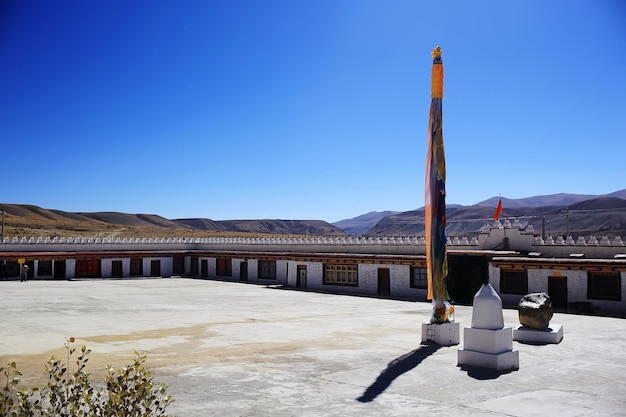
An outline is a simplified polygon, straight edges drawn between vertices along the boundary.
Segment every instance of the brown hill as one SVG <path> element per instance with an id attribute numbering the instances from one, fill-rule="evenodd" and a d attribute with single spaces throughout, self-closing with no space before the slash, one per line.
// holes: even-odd
<path id="1" fill-rule="evenodd" d="M 237 232 L 276 234 L 309 235 L 319 236 L 324 235 L 345 235 L 344 231 L 338 227 L 321 220 L 276 220 L 265 219 L 261 220 L 240 220 L 220 221 L 228 231 Z"/>
<path id="2" fill-rule="evenodd" d="M 154 214 L 131 214 L 116 212 L 73 213 L 30 205 L 10 204 L 0 204 L 0 209 L 5 211 L 4 237 L 74 237 L 78 236 L 121 237 L 197 237 L 219 234 L 279 234 L 302 235 L 336 235 L 344 233 L 341 229 L 326 222 L 317 220 L 241 220 L 215 221 L 208 219 L 188 219 L 170 220 Z"/>
<path id="3" fill-rule="evenodd" d="M 188 219 L 177 219 L 176 222 L 181 224 L 186 225 L 194 229 L 200 230 L 211 231 L 226 231 L 226 228 L 219 222 L 210 219 L 200 218 L 190 218 Z"/>
<path id="4" fill-rule="evenodd" d="M 85 236 L 116 237 L 130 237 L 145 236 L 149 237 L 190 236 L 194 235 L 193 230 L 187 226 L 166 219 L 159 216 L 141 214 L 137 215 L 111 212 L 93 213 L 74 213 L 51 209 L 46 209 L 31 205 L 7 204 L 0 204 L 0 209 L 5 211 L 4 237 L 26 236 L 40 237 L 66 237 Z"/>
<path id="5" fill-rule="evenodd" d="M 77 213 L 80 215 L 93 220 L 105 223 L 123 226 L 142 227 L 155 227 L 169 229 L 193 229 L 193 228 L 182 224 L 175 221 L 169 220 L 160 216 L 151 214 L 129 214 L 117 212 L 96 212 L 92 213 Z"/>

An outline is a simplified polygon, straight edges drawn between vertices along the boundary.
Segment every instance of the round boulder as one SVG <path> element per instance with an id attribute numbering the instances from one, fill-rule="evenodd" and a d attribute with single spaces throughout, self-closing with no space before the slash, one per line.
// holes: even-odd
<path id="1" fill-rule="evenodd" d="M 553 315 L 553 311 L 550 297 L 545 293 L 531 293 L 522 297 L 518 305 L 519 320 L 521 325 L 528 328 L 537 329 L 544 329 L 548 328 L 551 319 Z"/>

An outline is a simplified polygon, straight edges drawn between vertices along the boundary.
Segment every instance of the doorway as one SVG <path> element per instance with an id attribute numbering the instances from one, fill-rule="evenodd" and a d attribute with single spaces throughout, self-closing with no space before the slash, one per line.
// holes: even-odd
<path id="1" fill-rule="evenodd" d="M 390 296 L 390 272 L 389 268 L 378 268 L 378 290 L 377 294 L 380 296 Z"/>
<path id="2" fill-rule="evenodd" d="M 448 292 L 452 300 L 458 304 L 462 304 L 471 305 L 475 294 L 480 288 L 484 284 L 489 282 L 488 258 L 486 256 L 474 255 L 453 255 L 448 253 L 448 269 L 447 286 Z"/>
<path id="3" fill-rule="evenodd" d="M 555 272 L 553 276 L 548 276 L 548 294 L 551 300 L 553 308 L 559 308 L 566 309 L 568 306 L 568 295 L 567 280 L 567 276 L 561 276 L 560 272 Z"/>
<path id="4" fill-rule="evenodd" d="M 153 277 L 159 277 L 161 274 L 161 261 L 159 260 L 151 260 L 151 271 L 150 275 Z"/>
<path id="5" fill-rule="evenodd" d="M 112 268 L 111 277 L 114 278 L 122 278 L 123 276 L 123 270 L 122 261 L 120 260 L 114 260 L 116 261 L 112 261 Z"/>
<path id="6" fill-rule="evenodd" d="M 65 279 L 66 277 L 66 261 L 64 260 L 54 260 L 53 263 L 53 268 L 54 270 L 53 275 L 55 279 Z"/>
<path id="7" fill-rule="evenodd" d="M 298 265 L 297 267 L 297 271 L 296 288 L 300 288 L 305 289 L 307 288 L 307 270 L 306 265 Z"/>
<path id="8" fill-rule="evenodd" d="M 244 261 L 240 262 L 240 273 L 239 277 L 240 281 L 248 281 L 248 263 L 247 261 Z"/>

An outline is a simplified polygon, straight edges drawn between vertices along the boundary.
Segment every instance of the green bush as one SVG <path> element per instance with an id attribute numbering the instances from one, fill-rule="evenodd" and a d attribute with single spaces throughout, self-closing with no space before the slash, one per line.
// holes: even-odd
<path id="1" fill-rule="evenodd" d="M 15 362 L 11 362 L 5 367 L 0 367 L 0 376 L 4 377 L 5 381 L 0 394 L 0 417 L 28 417 L 43 416 L 66 417 L 92 416 L 103 417 L 141 417 L 168 416 L 164 411 L 174 400 L 167 392 L 167 384 L 157 383 L 153 380 L 151 373 L 145 365 L 146 356 L 136 351 L 133 364 L 116 370 L 107 365 L 103 386 L 93 386 L 89 379 L 90 375 L 85 370 L 90 350 L 83 346 L 75 361 L 76 369 L 72 372 L 70 368 L 70 360 L 76 349 L 69 345 L 75 340 L 71 337 L 65 345 L 67 352 L 67 362 L 52 357 L 46 362 L 45 369 L 48 379 L 46 384 L 40 387 L 19 389 L 20 373 Z"/>

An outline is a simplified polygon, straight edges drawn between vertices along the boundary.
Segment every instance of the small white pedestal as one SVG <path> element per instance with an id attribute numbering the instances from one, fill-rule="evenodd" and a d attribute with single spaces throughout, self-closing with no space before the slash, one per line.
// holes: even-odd
<path id="1" fill-rule="evenodd" d="M 560 324 L 551 324 L 548 328 L 543 330 L 533 329 L 522 326 L 517 327 L 513 332 L 513 339 L 519 342 L 523 342 L 547 344 L 559 344 L 563 337 L 563 326 Z"/>
<path id="2" fill-rule="evenodd" d="M 460 343 L 460 328 L 459 323 L 446 323 L 440 324 L 422 323 L 422 343 L 431 341 L 440 345 L 447 346 L 456 345 Z"/>
<path id="3" fill-rule="evenodd" d="M 510 371 L 519 369 L 519 351 L 512 350 L 512 327 L 506 327 L 506 328 L 491 330 L 492 329 L 464 328 L 464 349 L 458 350 L 458 366 L 469 366 L 492 369 L 498 371 Z"/>

